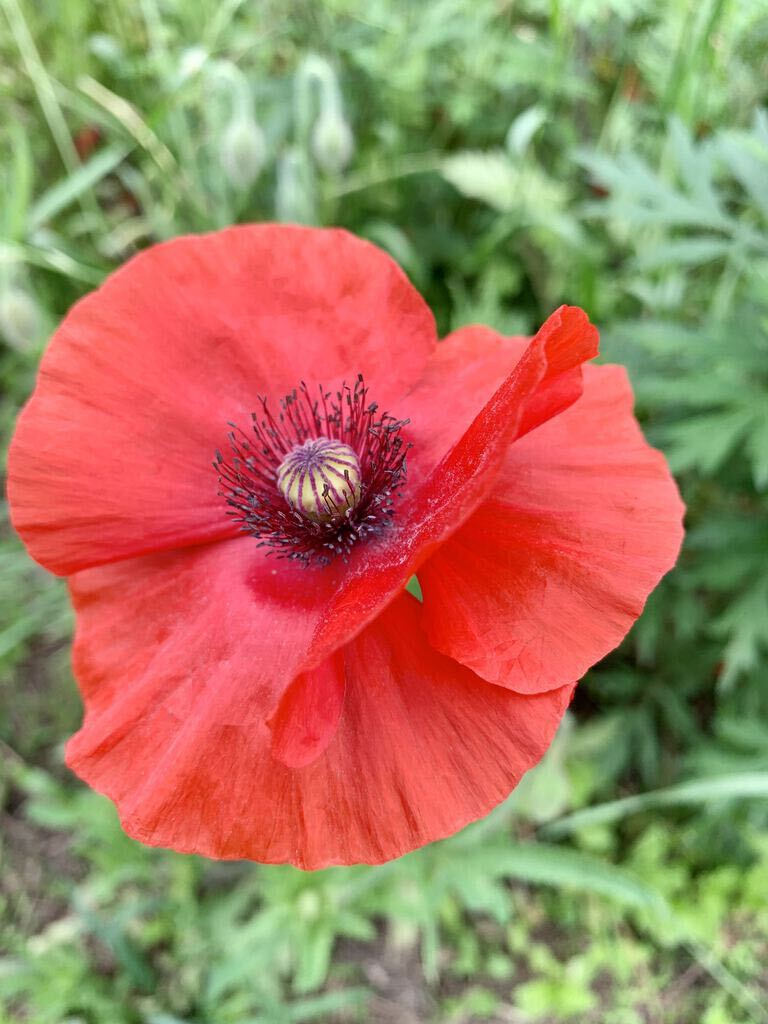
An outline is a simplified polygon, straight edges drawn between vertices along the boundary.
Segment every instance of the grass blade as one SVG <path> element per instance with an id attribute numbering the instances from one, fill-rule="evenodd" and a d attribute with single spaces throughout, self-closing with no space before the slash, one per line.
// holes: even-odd
<path id="1" fill-rule="evenodd" d="M 524 882 L 590 892 L 607 897 L 626 906 L 668 914 L 669 909 L 662 895 L 630 873 L 607 863 L 601 859 L 582 852 L 543 843 L 525 843 L 503 848 L 494 852 L 495 862 L 503 874 Z"/>
<path id="2" fill-rule="evenodd" d="M 31 207 L 28 218 L 28 230 L 33 231 L 52 219 L 59 213 L 114 170 L 131 149 L 125 145 L 113 145 L 99 152 L 84 164 L 49 188 Z"/>
<path id="3" fill-rule="evenodd" d="M 543 827 L 542 833 L 550 837 L 560 836 L 588 826 L 608 823 L 645 810 L 660 807 L 693 805 L 745 798 L 768 798 L 768 772 L 745 772 L 700 779 L 670 787 L 606 803 L 570 814 Z"/>

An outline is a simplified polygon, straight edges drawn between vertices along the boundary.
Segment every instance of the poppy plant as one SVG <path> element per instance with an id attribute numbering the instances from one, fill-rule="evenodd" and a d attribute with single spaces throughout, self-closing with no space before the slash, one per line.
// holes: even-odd
<path id="1" fill-rule="evenodd" d="M 320 866 L 386 860 L 451 833 L 492 809 L 545 753 L 581 675 L 623 639 L 655 585 L 676 560 L 682 536 L 682 504 L 663 457 L 646 443 L 633 416 L 631 388 L 621 367 L 584 365 L 597 354 L 597 332 L 579 308 L 560 307 L 532 339 L 505 338 L 484 327 L 464 327 L 437 344 L 432 313 L 395 263 L 376 247 L 342 231 L 258 224 L 164 242 L 136 256 L 72 309 L 53 337 L 10 449 L 8 489 L 14 525 L 37 562 L 68 579 L 77 618 L 73 663 L 87 713 L 65 753 L 70 768 L 116 803 L 126 832 L 145 843 L 217 857 Z M 421 600 L 405 588 L 417 574 Z"/>

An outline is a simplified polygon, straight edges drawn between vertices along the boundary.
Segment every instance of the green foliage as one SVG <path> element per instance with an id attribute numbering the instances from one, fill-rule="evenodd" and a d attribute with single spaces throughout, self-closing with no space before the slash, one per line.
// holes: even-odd
<path id="1" fill-rule="evenodd" d="M 653 0 L 427 0 L 283 2 L 0 0 L 0 431 L 5 438 L 32 385 L 45 338 L 69 306 L 134 251 L 155 240 L 238 221 L 276 218 L 343 225 L 390 250 L 434 308 L 442 332 L 478 320 L 509 334 L 529 331 L 561 301 L 582 304 L 601 327 L 602 358 L 628 366 L 645 430 L 671 461 L 688 507 L 688 535 L 680 566 L 659 588 L 627 643 L 588 676 L 549 755 L 500 809 L 454 838 L 382 867 L 317 871 L 213 863 L 141 847 L 122 834 L 110 805 L 62 772 L 61 740 L 76 727 L 80 710 L 66 663 L 71 624 L 64 585 L 34 567 L 6 527 L 0 541 L 0 1024 L 285 1024 L 302 1021 L 567 1021 L 589 1024 L 751 1024 L 768 1020 L 768 931 L 764 914 L 768 877 L 768 514 L 768 93 L 765 86 L 766 0 L 657 3 Z"/>

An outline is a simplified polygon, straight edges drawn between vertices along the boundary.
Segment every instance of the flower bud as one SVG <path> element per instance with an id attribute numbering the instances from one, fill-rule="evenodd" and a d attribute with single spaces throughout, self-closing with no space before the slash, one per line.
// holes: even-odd
<path id="1" fill-rule="evenodd" d="M 338 110 L 332 108 L 321 112 L 314 126 L 312 134 L 312 150 L 317 163 L 321 169 L 327 173 L 339 173 L 349 164 L 354 148 L 354 141 L 351 129 L 347 121 Z"/>
<path id="2" fill-rule="evenodd" d="M 181 55 L 178 66 L 178 76 L 181 83 L 185 82 L 196 75 L 202 70 L 209 58 L 209 54 L 207 50 L 201 46 L 193 46 L 184 50 Z"/>
<path id="3" fill-rule="evenodd" d="M 15 286 L 9 286 L 0 293 L 0 333 L 9 346 L 21 352 L 29 350 L 39 338 L 41 327 L 41 319 L 39 309 L 28 293 Z"/>
<path id="4" fill-rule="evenodd" d="M 321 170 L 330 174 L 339 173 L 348 165 L 354 151 L 354 139 L 352 131 L 344 115 L 342 96 L 337 74 L 329 61 L 315 54 L 308 54 L 297 71 L 294 93 L 294 117 L 297 141 L 303 146 L 309 145 L 315 160 Z"/>
<path id="5" fill-rule="evenodd" d="M 266 144 L 264 134 L 259 125 L 250 117 L 238 115 L 226 129 L 220 143 L 220 160 L 224 173 L 234 187 L 244 190 L 252 186 L 259 176 L 266 161 Z"/>

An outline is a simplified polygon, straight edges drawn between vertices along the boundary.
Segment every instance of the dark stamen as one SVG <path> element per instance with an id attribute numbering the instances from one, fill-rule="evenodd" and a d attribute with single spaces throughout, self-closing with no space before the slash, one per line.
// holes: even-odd
<path id="1" fill-rule="evenodd" d="M 273 417 L 265 397 L 260 397 L 261 414 L 252 413 L 251 436 L 232 423 L 227 436 L 232 453 L 228 461 L 217 448 L 213 465 L 219 477 L 220 492 L 228 507 L 226 513 L 278 557 L 297 559 L 307 564 L 313 560 L 327 562 L 337 555 L 346 559 L 355 543 L 380 531 L 392 517 L 394 501 L 405 481 L 407 449 L 399 433 L 408 421 L 396 419 L 386 413 L 377 417 L 377 403 L 366 404 L 368 391 L 360 374 L 352 388 L 344 383 L 334 396 L 320 387 L 314 401 L 305 382 L 280 401 L 280 413 Z M 339 452 L 344 459 L 343 445 L 352 450 L 347 456 L 354 469 L 344 471 L 345 484 L 341 484 Z M 315 457 L 315 451 L 335 461 L 325 465 Z M 334 477 L 334 487 L 322 482 Z M 307 446 L 311 440 L 324 443 Z"/>

